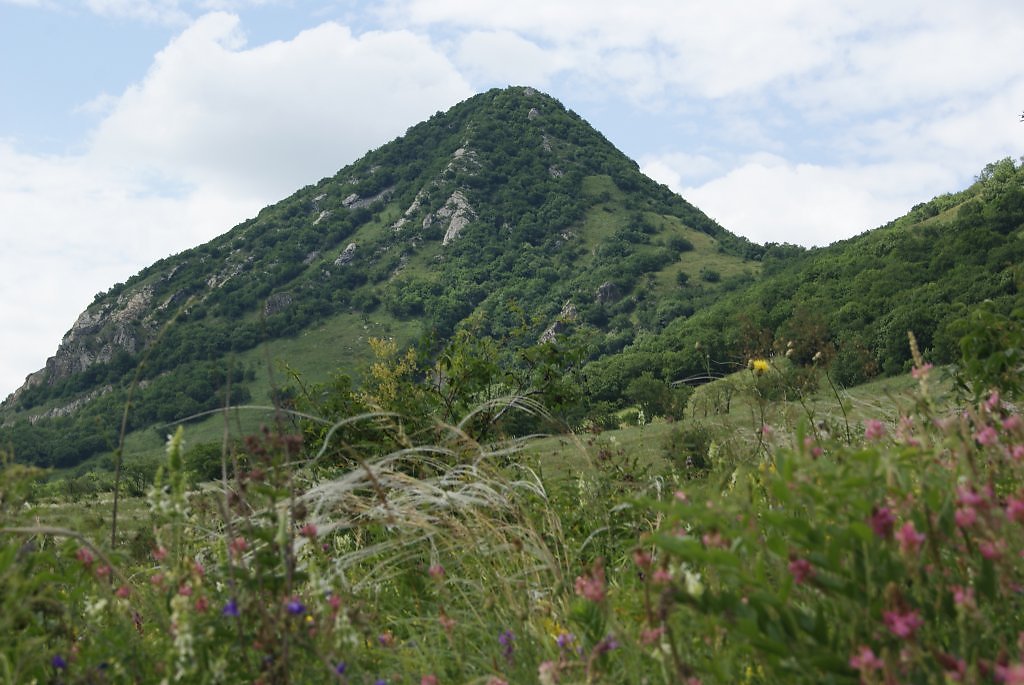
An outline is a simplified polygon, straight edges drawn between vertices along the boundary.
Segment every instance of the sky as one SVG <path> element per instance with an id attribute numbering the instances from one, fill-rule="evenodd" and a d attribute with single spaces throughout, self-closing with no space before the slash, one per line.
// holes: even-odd
<path id="1" fill-rule="evenodd" d="M 756 241 L 824 245 L 882 225 L 934 196 L 964 189 L 987 163 L 1024 154 L 1024 4 L 1018 0 L 771 0 L 517 0 L 0 0 L 0 398 L 16 388 L 55 352 L 61 338 L 96 295 L 157 260 L 207 241 L 295 191 L 333 173 L 433 114 L 489 88 L 528 84 L 555 97 L 593 125 L 655 180 L 667 184 L 731 231 Z"/>

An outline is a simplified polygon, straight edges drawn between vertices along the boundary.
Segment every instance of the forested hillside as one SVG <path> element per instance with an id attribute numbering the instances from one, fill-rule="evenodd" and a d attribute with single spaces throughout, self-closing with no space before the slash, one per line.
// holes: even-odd
<path id="1" fill-rule="evenodd" d="M 0 439 L 21 461 L 67 468 L 116 447 L 123 424 L 129 432 L 157 427 L 226 405 L 247 402 L 268 383 L 261 343 L 279 341 L 310 382 L 323 380 L 337 370 L 357 377 L 370 359 L 369 337 L 393 337 L 399 347 L 415 345 L 422 360 L 436 359 L 458 330 L 485 344 L 496 365 L 492 385 L 530 378 L 538 358 L 550 359 L 550 373 L 570 375 L 578 391 L 557 409 L 571 426 L 638 402 L 665 412 L 679 411 L 669 385 L 696 375 L 733 371 L 755 355 L 787 355 L 798 364 L 827 364 L 838 382 L 848 385 L 908 368 L 907 332 L 913 329 L 928 359 L 942 364 L 955 358 L 963 317 L 972 304 L 991 298 L 1002 311 L 1018 301 L 1024 258 L 1024 171 L 1008 159 L 986 167 L 972 188 L 925 203 L 888 225 L 828 247 L 810 250 L 788 245 L 757 246 L 728 232 L 680 197 L 642 175 L 636 165 L 569 109 L 528 87 L 485 92 L 427 120 L 329 178 L 307 187 L 206 244 L 160 261 L 97 297 L 68 332 L 53 359 L 2 405 Z"/>

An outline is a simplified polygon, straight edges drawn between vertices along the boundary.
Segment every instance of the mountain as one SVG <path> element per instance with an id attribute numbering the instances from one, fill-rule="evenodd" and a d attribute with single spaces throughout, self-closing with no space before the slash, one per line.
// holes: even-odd
<path id="1" fill-rule="evenodd" d="M 327 179 L 307 187 L 206 244 L 162 260 L 98 296 L 67 332 L 55 355 L 2 405 L 2 420 L 22 459 L 66 467 L 116 444 L 116 426 L 128 387 L 137 382 L 128 428 L 143 428 L 221 406 L 229 381 L 235 402 L 249 398 L 259 360 L 253 349 L 266 341 L 281 341 L 292 357 L 311 361 L 304 371 L 323 378 L 330 367 L 355 367 L 366 355 L 366 338 L 373 334 L 396 337 L 403 345 L 427 337 L 439 345 L 461 325 L 502 342 L 507 349 L 532 345 L 570 319 L 597 332 L 602 355 L 631 343 L 639 325 L 658 327 L 677 317 L 688 315 L 730 288 L 755 278 L 761 248 L 726 231 L 689 203 L 640 173 L 638 167 L 578 116 L 552 98 L 532 89 L 519 87 L 485 92 L 434 116 Z"/>
<path id="2" fill-rule="evenodd" d="M 670 382 L 703 373 L 732 371 L 754 355 L 787 354 L 796 364 L 828 363 L 835 379 L 847 385 L 908 368 L 907 330 L 913 330 L 927 356 L 938 364 L 955 360 L 964 314 L 986 298 L 1007 312 L 1019 302 L 1024 273 L 1024 170 L 1009 159 L 989 165 L 970 188 L 923 203 L 892 223 L 826 248 L 808 250 L 790 245 L 756 245 L 727 231 L 683 199 L 640 173 L 637 166 L 571 110 L 529 87 L 489 90 L 436 115 L 335 174 L 292 195 L 204 245 L 161 260 L 98 296 L 71 327 L 51 360 L 0 406 L 0 445 L 10 446 L 21 461 L 66 468 L 113 449 L 122 430 L 166 432 L 166 425 L 231 402 L 270 403 L 277 381 L 320 382 L 336 369 L 355 375 L 371 361 L 370 337 L 393 338 L 399 348 L 415 344 L 423 355 L 436 355 L 458 330 L 492 341 L 504 364 L 516 364 L 515 354 L 566 333 L 581 356 L 578 378 L 584 413 L 595 415 L 667 390 Z M 282 377 L 275 358 L 290 364 Z"/>

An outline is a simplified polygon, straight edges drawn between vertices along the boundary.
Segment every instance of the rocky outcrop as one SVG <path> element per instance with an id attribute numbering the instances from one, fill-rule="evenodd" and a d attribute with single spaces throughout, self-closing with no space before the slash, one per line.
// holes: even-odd
<path id="1" fill-rule="evenodd" d="M 462 230 L 477 217 L 475 212 L 462 192 L 456 189 L 441 208 L 424 219 L 423 228 L 427 229 L 437 222 L 445 224 L 445 234 L 442 241 L 442 245 L 447 245 L 458 237 Z"/>
<path id="2" fill-rule="evenodd" d="M 595 298 L 598 303 L 605 304 L 609 304 L 619 300 L 621 296 L 620 290 L 616 284 L 610 281 L 606 281 L 598 287 Z"/>
<path id="3" fill-rule="evenodd" d="M 572 301 L 566 301 L 556 319 L 541 335 L 538 340 L 539 343 L 554 342 L 558 336 L 566 331 L 572 323 L 578 319 L 578 312 Z"/>
<path id="4" fill-rule="evenodd" d="M 334 264 L 336 266 L 343 266 L 351 262 L 354 258 L 357 248 L 357 244 L 353 242 L 348 244 L 339 256 L 335 259 Z"/>
<path id="5" fill-rule="evenodd" d="M 291 294 L 286 292 L 280 292 L 269 295 L 264 305 L 263 312 L 264 316 L 268 317 L 287 310 L 293 304 L 293 298 Z"/>
<path id="6" fill-rule="evenodd" d="M 386 200 L 390 198 L 394 191 L 394 185 L 383 190 L 374 196 L 363 198 L 353 192 L 342 201 L 342 205 L 348 209 L 356 209 L 369 207 L 379 201 Z"/>

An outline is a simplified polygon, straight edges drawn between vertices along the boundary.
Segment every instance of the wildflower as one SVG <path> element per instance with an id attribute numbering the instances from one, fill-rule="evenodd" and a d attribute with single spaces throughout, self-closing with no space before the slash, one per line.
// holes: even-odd
<path id="1" fill-rule="evenodd" d="M 375 680 L 374 685 L 388 685 L 387 680 L 383 678 L 378 678 L 380 679 Z"/>
<path id="2" fill-rule="evenodd" d="M 985 497 L 972 488 L 962 487 L 957 487 L 957 499 L 959 504 L 971 507 L 982 507 L 986 505 L 987 501 Z"/>
<path id="3" fill-rule="evenodd" d="M 439 682 L 437 677 L 432 674 L 424 675 L 421 679 L 420 685 L 438 685 Z"/>
<path id="4" fill-rule="evenodd" d="M 76 553 L 76 559 L 86 567 L 90 567 L 94 562 L 95 558 L 89 549 L 85 547 L 80 547 Z"/>
<path id="5" fill-rule="evenodd" d="M 152 575 L 149 580 L 151 585 L 158 587 L 160 587 L 164 584 L 165 576 L 163 573 L 157 573 Z"/>
<path id="6" fill-rule="evenodd" d="M 793 558 L 789 563 L 788 568 L 794 579 L 797 584 L 803 583 L 814 576 L 814 570 L 812 565 L 807 559 L 801 558 Z"/>
<path id="7" fill-rule="evenodd" d="M 57 670 L 63 670 L 67 668 L 67 662 L 62 656 L 58 654 L 53 656 L 51 660 L 51 666 Z"/>
<path id="8" fill-rule="evenodd" d="M 648 569 L 652 562 L 652 555 L 647 550 L 634 550 L 633 557 L 634 563 L 640 568 L 644 570 Z"/>
<path id="9" fill-rule="evenodd" d="M 295 596 L 286 602 L 286 609 L 289 614 L 294 615 L 301 615 L 305 613 L 306 609 L 305 605 Z"/>
<path id="10" fill-rule="evenodd" d="M 1008 497 L 1005 512 L 1008 519 L 1020 523 L 1024 523 L 1024 499 L 1019 499 L 1013 496 Z"/>
<path id="11" fill-rule="evenodd" d="M 849 659 L 849 663 L 850 667 L 858 670 L 864 675 L 872 671 L 882 669 L 885 664 L 880 658 L 876 656 L 871 648 L 867 646 L 861 645 L 857 653 Z"/>
<path id="12" fill-rule="evenodd" d="M 911 374 L 914 379 L 919 380 L 926 378 L 933 367 L 932 363 L 925 363 L 918 367 L 912 367 Z"/>
<path id="13" fill-rule="evenodd" d="M 440 615 L 438 620 L 442 627 L 447 633 L 451 633 L 457 624 L 456 620 L 448 616 L 442 611 Z"/>
<path id="14" fill-rule="evenodd" d="M 122 585 L 117 589 L 115 593 L 117 597 L 122 598 L 126 598 L 130 596 L 131 592 L 131 588 L 126 585 Z"/>
<path id="15" fill-rule="evenodd" d="M 948 681 L 955 682 L 961 682 L 966 674 L 966 662 L 962 659 L 958 659 L 952 655 L 946 653 L 938 652 L 935 655 L 938 662 L 946 672 L 945 674 Z"/>
<path id="16" fill-rule="evenodd" d="M 883 620 L 886 625 L 893 634 L 902 639 L 908 639 L 912 638 L 918 629 L 923 625 L 923 621 L 917 611 L 908 611 L 904 613 L 900 613 L 895 611 L 887 611 L 883 613 Z"/>
<path id="17" fill-rule="evenodd" d="M 232 598 L 226 603 L 221 612 L 223 616 L 232 617 L 237 617 L 241 614 L 236 600 Z"/>
<path id="18" fill-rule="evenodd" d="M 702 543 L 708 548 L 726 548 L 728 545 L 726 541 L 719 532 L 713 530 L 712 532 L 706 533 L 702 536 Z"/>
<path id="19" fill-rule="evenodd" d="M 347 665 L 345 661 L 341 661 L 335 666 L 334 671 L 337 675 L 344 675 L 347 669 Z"/>
<path id="20" fill-rule="evenodd" d="M 1011 457 L 1016 461 L 1020 461 L 1024 460 L 1024 444 L 1014 445 L 1011 451 Z"/>
<path id="21" fill-rule="evenodd" d="M 664 626 L 658 626 L 660 627 L 643 630 L 641 634 L 640 639 L 641 644 L 646 645 L 650 645 L 660 640 L 665 631 Z"/>
<path id="22" fill-rule="evenodd" d="M 1000 396 L 998 391 L 993 391 L 987 399 L 986 398 L 985 404 L 986 408 L 990 411 L 994 411 L 1001 407 L 1002 404 Z"/>
<path id="23" fill-rule="evenodd" d="M 554 662 L 549 660 L 541 663 L 538 668 L 538 680 L 541 685 L 555 685 L 558 681 L 558 665 Z"/>
<path id="24" fill-rule="evenodd" d="M 97 577 L 102 579 L 106 579 L 111 575 L 112 571 L 111 567 L 108 565 L 102 565 L 97 568 L 95 572 Z"/>
<path id="25" fill-rule="evenodd" d="M 1024 423 L 1019 415 L 1015 414 L 1003 420 L 1002 425 L 1003 430 L 1007 432 L 1011 432 L 1020 428 Z"/>
<path id="26" fill-rule="evenodd" d="M 751 359 L 749 363 L 749 368 L 758 376 L 762 375 L 770 370 L 770 365 L 768 361 L 762 358 L 755 359 Z"/>
<path id="27" fill-rule="evenodd" d="M 390 631 L 386 631 L 378 636 L 378 641 L 380 645 L 386 648 L 394 645 L 395 639 L 393 635 Z"/>
<path id="28" fill-rule="evenodd" d="M 658 568 L 652 575 L 652 580 L 657 584 L 666 584 L 672 582 L 672 574 L 667 568 Z"/>
<path id="29" fill-rule="evenodd" d="M 676 500 L 680 502 L 687 502 L 688 498 L 687 494 L 681 490 L 676 490 L 673 495 Z"/>
<path id="30" fill-rule="evenodd" d="M 975 433 L 974 437 L 978 444 L 983 446 L 995 444 L 998 440 L 998 435 L 994 427 L 990 425 L 986 425 L 980 430 Z"/>
<path id="31" fill-rule="evenodd" d="M 194 607 L 197 613 L 204 613 L 208 610 L 209 606 L 209 600 L 205 597 L 199 597 L 195 600 Z"/>
<path id="32" fill-rule="evenodd" d="M 864 434 L 865 439 L 869 441 L 878 441 L 886 435 L 886 427 L 882 422 L 876 419 L 870 419 L 864 422 L 865 429 Z"/>
<path id="33" fill-rule="evenodd" d="M 1020 663 L 1016 663 L 1006 666 L 996 665 L 996 672 L 997 680 L 1005 685 L 1024 685 L 1024 664 Z"/>
<path id="34" fill-rule="evenodd" d="M 974 589 L 971 587 L 965 587 L 954 584 L 951 588 L 955 605 L 965 610 L 976 609 L 976 603 Z"/>
<path id="35" fill-rule="evenodd" d="M 599 560 L 587 576 L 578 576 L 575 581 L 575 590 L 576 594 L 594 602 L 600 602 L 604 600 L 605 596 L 605 576 L 603 568 Z"/>
<path id="36" fill-rule="evenodd" d="M 188 597 L 192 595 L 193 590 L 187 583 L 182 583 L 179 587 L 178 594 L 181 596 Z"/>
<path id="37" fill-rule="evenodd" d="M 512 660 L 514 651 L 514 633 L 510 630 L 506 630 L 498 637 L 499 644 L 503 647 L 502 652 L 505 658 L 510 661 Z"/>
<path id="38" fill-rule="evenodd" d="M 496 676 L 492 676 L 487 680 L 486 685 L 508 685 L 508 682 Z"/>
<path id="39" fill-rule="evenodd" d="M 877 507 L 876 505 L 873 509 L 870 519 L 871 526 L 876 535 L 884 539 L 887 539 L 892 536 L 895 520 L 891 510 L 887 507 Z"/>
<path id="40" fill-rule="evenodd" d="M 440 564 L 432 564 L 428 569 L 428 575 L 433 578 L 437 579 L 441 578 L 445 575 L 445 571 L 444 567 Z"/>
<path id="41" fill-rule="evenodd" d="M 959 528 L 967 528 L 973 525 L 977 519 L 977 511 L 972 507 L 958 507 L 954 515 L 955 522 Z"/>
<path id="42" fill-rule="evenodd" d="M 612 635 L 608 635 L 595 646 L 596 654 L 603 654 L 613 650 L 618 649 L 620 645 L 616 638 Z"/>
<path id="43" fill-rule="evenodd" d="M 803 442 L 804 448 L 808 450 L 809 454 L 815 459 L 819 458 L 823 453 L 823 449 L 817 442 L 813 436 L 805 436 Z"/>
<path id="44" fill-rule="evenodd" d="M 168 552 L 165 547 L 160 546 L 153 550 L 152 553 L 153 558 L 158 562 L 162 561 L 168 556 Z"/>
<path id="45" fill-rule="evenodd" d="M 302 526 L 299 532 L 301 536 L 311 539 L 315 539 L 318 533 L 317 528 L 314 523 L 307 523 Z"/>
<path id="46" fill-rule="evenodd" d="M 248 544 L 244 537 L 235 537 L 229 544 L 229 549 L 232 556 L 237 558 L 242 555 L 248 547 Z"/>
<path id="47" fill-rule="evenodd" d="M 563 650 L 569 648 L 575 641 L 575 634 L 563 632 L 556 637 L 556 644 Z"/>
<path id="48" fill-rule="evenodd" d="M 704 589 L 699 572 L 695 572 L 688 569 L 683 569 L 685 591 L 693 597 L 698 598 L 703 595 Z"/>
<path id="49" fill-rule="evenodd" d="M 927 539 L 923 533 L 917 532 L 913 521 L 908 521 L 896 532 L 895 537 L 899 543 L 901 553 L 908 555 L 915 554 Z"/>
<path id="50" fill-rule="evenodd" d="M 990 560 L 997 560 L 1003 557 L 1006 547 L 1005 541 L 1001 540 L 992 541 L 990 540 L 983 540 L 978 543 L 979 551 L 984 558 Z"/>

